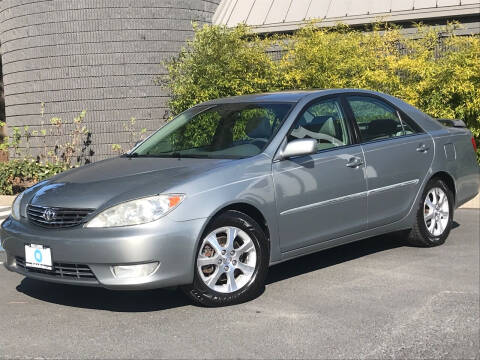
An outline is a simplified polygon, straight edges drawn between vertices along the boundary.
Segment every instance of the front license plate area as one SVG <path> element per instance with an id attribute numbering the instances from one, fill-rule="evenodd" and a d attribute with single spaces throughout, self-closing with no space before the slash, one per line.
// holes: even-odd
<path id="1" fill-rule="evenodd" d="M 25 246 L 25 267 L 32 268 L 48 270 L 53 270 L 53 266 L 51 254 L 51 249 L 47 247 L 41 245 L 29 244 Z"/>

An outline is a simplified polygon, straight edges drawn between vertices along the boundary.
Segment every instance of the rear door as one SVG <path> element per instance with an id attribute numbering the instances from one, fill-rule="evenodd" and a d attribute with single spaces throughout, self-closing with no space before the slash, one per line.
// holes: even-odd
<path id="1" fill-rule="evenodd" d="M 361 94 L 345 96 L 347 107 L 353 116 L 359 133 L 365 158 L 365 172 L 368 190 L 368 221 L 369 229 L 397 221 L 406 216 L 425 177 L 433 159 L 434 149 L 433 141 L 430 135 L 426 133 L 416 124 L 398 109 L 380 97 Z"/>
<path id="2" fill-rule="evenodd" d="M 347 120 L 338 98 L 329 98 L 316 101 L 307 106 L 296 121 L 287 137 L 287 141 L 303 138 L 313 138 L 318 140 L 318 150 L 316 154 L 287 159 L 273 163 L 273 172 L 279 221 L 281 249 L 284 252 L 360 231 L 366 228 L 367 213 L 366 184 L 363 173 L 364 167 L 364 160 L 361 146 L 353 141 L 351 124 Z"/>

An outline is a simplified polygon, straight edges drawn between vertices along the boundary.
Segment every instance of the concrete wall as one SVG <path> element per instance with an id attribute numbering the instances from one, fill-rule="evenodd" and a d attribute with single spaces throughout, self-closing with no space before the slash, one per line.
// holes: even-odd
<path id="1" fill-rule="evenodd" d="M 112 155 L 111 144 L 118 143 L 125 146 L 129 140 L 128 132 L 123 129 L 124 123 L 132 117 L 137 118 L 137 127 L 151 131 L 159 127 L 166 116 L 168 95 L 163 88 L 154 84 L 154 78 L 164 73 L 164 69 L 159 64 L 177 53 L 187 38 L 192 35 L 191 22 L 206 23 L 210 22 L 220 0 L 0 0 L 0 32 L 7 124 L 9 128 L 28 125 L 32 131 L 38 129 L 42 120 L 40 116 L 41 102 L 45 102 L 45 119 L 55 116 L 70 121 L 83 109 L 87 110 L 87 128 L 92 131 L 92 162 Z M 41 147 L 39 139 L 32 138 L 31 143 L 33 147 Z"/>

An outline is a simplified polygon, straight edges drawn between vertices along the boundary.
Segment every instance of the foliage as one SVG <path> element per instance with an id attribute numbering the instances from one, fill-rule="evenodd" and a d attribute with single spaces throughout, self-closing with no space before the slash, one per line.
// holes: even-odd
<path id="1" fill-rule="evenodd" d="M 73 167 L 89 163 L 89 156 L 94 155 L 90 147 L 92 135 L 84 124 L 86 113 L 84 109 L 70 124 L 64 122 L 61 118 L 53 117 L 46 124 L 44 116 L 45 107 L 42 103 L 41 114 L 41 129 L 32 131 L 28 126 L 12 128 L 11 136 L 5 138 L 0 145 L 0 150 L 10 151 L 14 159 L 0 164 L 0 194 L 11 195 L 21 191 L 37 182 Z M 31 143 L 32 139 L 38 139 L 37 143 L 41 144 L 40 148 L 32 148 Z M 47 145 L 47 136 L 54 138 L 54 142 L 52 146 Z M 36 154 L 32 153 L 35 149 Z"/>
<path id="2" fill-rule="evenodd" d="M 239 95 L 274 90 L 275 87 L 271 80 L 276 75 L 276 64 L 266 52 L 271 43 L 252 35 L 247 27 L 241 26 L 231 29 L 215 26 L 207 26 L 199 27 L 194 24 L 195 36 L 181 52 L 178 56 L 166 65 L 169 73 L 169 79 L 167 83 L 171 90 L 172 97 L 169 104 L 174 113 L 178 113 L 199 102 L 219 97 Z"/>
<path id="3" fill-rule="evenodd" d="M 167 63 L 168 77 L 164 83 L 173 95 L 169 105 L 174 113 L 178 113 L 200 102 L 220 97 L 278 90 L 324 88 L 365 88 L 392 94 L 419 108 L 434 117 L 457 118 L 465 120 L 480 146 L 480 38 L 475 36 L 456 36 L 453 31 L 458 25 L 453 23 L 440 30 L 418 24 L 416 38 L 401 35 L 401 29 L 385 24 L 376 24 L 366 31 L 356 30 L 342 24 L 329 29 L 313 22 L 291 35 L 261 39 L 244 26 L 230 28 L 208 25 L 195 28 L 195 36 L 181 52 L 179 56 Z M 278 61 L 272 60 L 271 50 L 280 50 L 281 57 Z"/>
<path id="4" fill-rule="evenodd" d="M 22 160 L 16 159 L 4 163 L 0 163 L 0 194 L 5 195 L 12 195 L 22 191 L 26 188 L 29 187 L 42 180 L 48 178 L 69 168 L 68 164 L 62 163 L 41 163 L 33 159 L 24 159 Z"/>
<path id="5" fill-rule="evenodd" d="M 39 162 L 50 163 L 64 163 L 70 167 L 86 164 L 90 162 L 89 157 L 94 154 L 90 147 L 92 134 L 83 123 L 86 115 L 86 110 L 83 110 L 78 116 L 73 119 L 72 123 L 67 123 L 58 117 L 52 117 L 46 125 L 44 114 L 44 105 L 42 102 L 41 113 L 41 129 L 31 131 L 29 126 L 24 126 L 22 129 L 18 127 L 13 127 L 11 136 L 7 136 L 0 145 L 0 150 L 9 150 L 14 158 L 21 159 L 35 159 Z M 31 144 L 32 139 L 36 139 L 41 145 L 34 154 Z M 47 137 L 54 138 L 54 144 L 50 147 L 47 141 Z"/>
<path id="6" fill-rule="evenodd" d="M 73 119 L 73 128 L 68 134 L 65 134 L 64 123 L 61 118 L 53 118 L 49 121 L 53 127 L 52 133 L 56 138 L 53 150 L 44 154 L 44 159 L 56 162 L 61 162 L 71 166 L 78 165 L 82 165 L 90 162 L 88 156 L 94 155 L 92 150 L 88 151 L 91 143 L 91 133 L 83 123 L 86 115 L 86 110 L 83 110 L 78 116 Z M 66 136 L 68 140 L 62 144 L 61 139 Z M 45 139 L 45 135 L 43 135 L 43 139 Z"/>
<path id="7" fill-rule="evenodd" d="M 133 147 L 136 143 L 144 139 L 146 134 L 147 129 L 143 128 L 139 130 L 136 129 L 136 118 L 131 116 L 131 120 L 125 122 L 123 126 L 124 130 L 128 133 L 128 144 L 129 148 Z M 116 152 L 120 154 L 126 152 L 120 144 L 112 144 L 112 151 Z"/>

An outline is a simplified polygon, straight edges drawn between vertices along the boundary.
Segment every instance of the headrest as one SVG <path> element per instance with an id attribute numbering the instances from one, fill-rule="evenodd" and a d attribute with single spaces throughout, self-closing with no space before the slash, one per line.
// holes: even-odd
<path id="1" fill-rule="evenodd" d="M 334 130 L 333 117 L 329 115 L 324 115 L 320 116 L 316 116 L 307 124 L 305 124 L 302 126 L 308 130 L 315 132 L 325 132 L 327 131 L 329 133 L 333 132 L 334 134 Z"/>
<path id="2" fill-rule="evenodd" d="M 331 115 L 323 115 L 319 116 L 316 116 L 312 119 L 310 123 L 313 124 L 319 124 L 323 125 L 326 121 L 332 118 L 333 120 L 333 116 Z"/>
<path id="3" fill-rule="evenodd" d="M 267 139 L 271 137 L 272 130 L 269 119 L 264 116 L 258 116 L 260 117 L 255 117 L 251 119 L 247 122 L 245 131 L 248 136 L 252 138 L 263 138 Z"/>
<path id="4" fill-rule="evenodd" d="M 367 130 L 368 135 L 372 137 L 380 136 L 391 135 L 395 134 L 397 131 L 397 122 L 391 119 L 379 119 L 377 120 L 373 120 L 373 121 L 369 123 Z"/>

